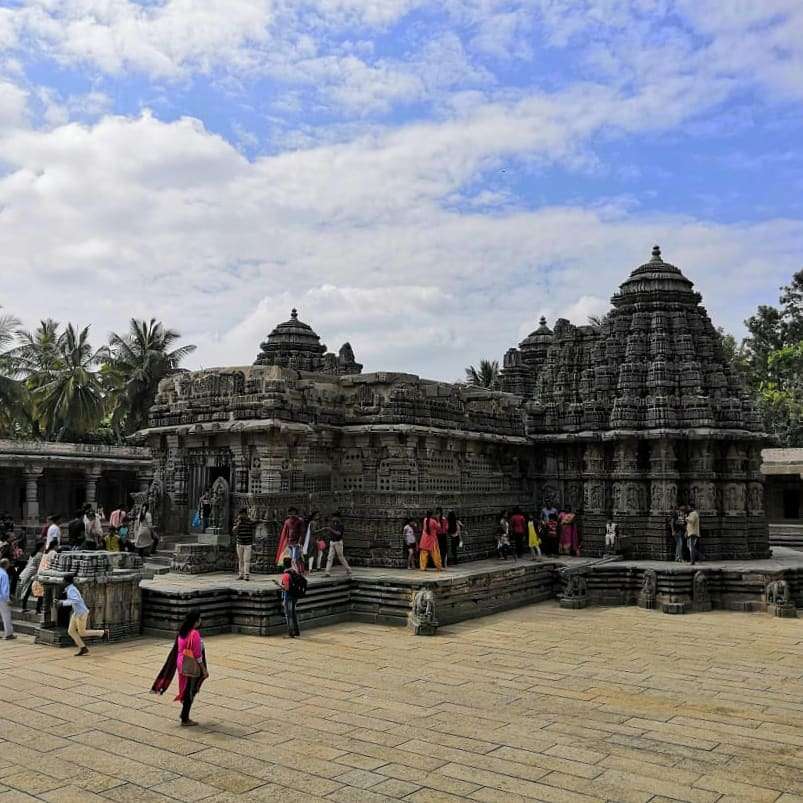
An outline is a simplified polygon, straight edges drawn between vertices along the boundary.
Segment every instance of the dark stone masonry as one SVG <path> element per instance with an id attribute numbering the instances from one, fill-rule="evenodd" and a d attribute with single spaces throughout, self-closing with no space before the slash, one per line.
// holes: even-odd
<path id="1" fill-rule="evenodd" d="M 502 509 L 540 510 L 545 500 L 572 507 L 578 514 L 584 555 L 603 555 L 605 522 L 616 521 L 628 558 L 671 560 L 674 548 L 667 534 L 666 518 L 677 504 L 694 503 L 699 511 L 707 559 L 751 559 L 769 556 L 760 450 L 766 441 L 758 415 L 722 350 L 720 339 L 691 283 L 678 268 L 663 261 L 656 246 L 650 260 L 633 271 L 615 295 L 601 326 L 574 325 L 561 318 L 551 330 L 543 318 L 538 329 L 505 355 L 501 392 L 433 381 L 402 373 L 364 373 L 348 343 L 332 354 L 294 309 L 290 320 L 276 327 L 262 344 L 255 365 L 183 373 L 161 383 L 148 427 L 137 435 L 153 451 L 155 475 L 150 494 L 157 524 L 166 532 L 189 533 L 201 494 L 214 487 L 216 511 L 227 511 L 214 535 L 198 533 L 199 544 L 178 545 L 174 568 L 185 573 L 232 568 L 233 550 L 226 539 L 234 513 L 245 506 L 259 522 L 253 570 L 271 571 L 278 530 L 289 505 L 324 513 L 343 511 L 350 561 L 363 566 L 402 566 L 401 528 L 404 517 L 438 507 L 458 510 L 466 528 L 464 558 L 477 559 L 493 554 L 495 525 Z"/>

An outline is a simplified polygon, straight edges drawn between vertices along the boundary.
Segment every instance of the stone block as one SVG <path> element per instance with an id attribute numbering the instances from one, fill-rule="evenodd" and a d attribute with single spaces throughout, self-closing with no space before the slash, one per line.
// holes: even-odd
<path id="1" fill-rule="evenodd" d="M 229 546 L 231 542 L 230 536 L 221 532 L 219 528 L 209 528 L 203 533 L 199 534 L 198 539 L 198 544 L 213 546 Z"/>
<path id="2" fill-rule="evenodd" d="M 663 602 L 661 606 L 662 613 L 670 614 L 684 614 L 688 613 L 691 604 L 687 601 L 681 602 Z"/>
<path id="3" fill-rule="evenodd" d="M 560 607 L 566 609 L 581 609 L 587 607 L 589 603 L 588 597 L 560 597 Z"/>

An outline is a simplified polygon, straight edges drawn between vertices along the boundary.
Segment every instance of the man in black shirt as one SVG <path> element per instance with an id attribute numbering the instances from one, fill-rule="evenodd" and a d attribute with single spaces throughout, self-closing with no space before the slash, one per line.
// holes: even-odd
<path id="1" fill-rule="evenodd" d="M 238 579 L 250 581 L 250 568 L 252 549 L 254 537 L 255 523 L 250 517 L 246 508 L 242 508 L 239 513 L 234 525 L 233 529 L 236 541 L 236 547 L 238 559 Z"/>
<path id="2" fill-rule="evenodd" d="M 68 523 L 68 543 L 71 549 L 80 549 L 86 539 L 86 530 L 84 520 L 84 516 L 83 509 L 75 513 L 73 518 Z"/>

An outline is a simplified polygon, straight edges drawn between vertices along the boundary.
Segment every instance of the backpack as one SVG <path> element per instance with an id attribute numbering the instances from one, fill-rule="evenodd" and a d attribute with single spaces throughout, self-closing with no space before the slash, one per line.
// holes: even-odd
<path id="1" fill-rule="evenodd" d="M 308 582 L 299 572 L 291 572 L 290 575 L 289 592 L 292 597 L 297 598 L 302 598 L 306 595 Z"/>

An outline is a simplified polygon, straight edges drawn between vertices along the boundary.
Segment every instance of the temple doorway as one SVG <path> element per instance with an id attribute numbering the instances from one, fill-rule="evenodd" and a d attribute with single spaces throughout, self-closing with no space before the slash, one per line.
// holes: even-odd
<path id="1" fill-rule="evenodd" d="M 801 493 L 800 484 L 789 486 L 788 484 L 783 491 L 783 511 L 784 519 L 800 519 L 800 501 Z"/>
<path id="2" fill-rule="evenodd" d="M 187 524 L 189 532 L 203 532 L 202 525 L 196 527 L 193 523 L 198 512 L 201 497 L 205 491 L 209 491 L 216 480 L 221 477 L 227 481 L 231 488 L 231 464 L 215 465 L 208 465 L 196 464 L 191 467 L 189 482 L 189 498 L 191 502 Z"/>

